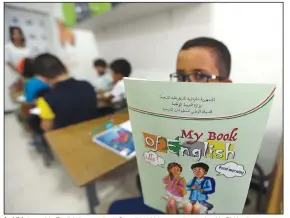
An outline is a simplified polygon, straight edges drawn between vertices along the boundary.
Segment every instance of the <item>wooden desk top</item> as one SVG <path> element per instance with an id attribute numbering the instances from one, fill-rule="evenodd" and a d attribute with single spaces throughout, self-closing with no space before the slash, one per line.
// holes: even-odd
<path id="1" fill-rule="evenodd" d="M 110 119 L 112 119 L 115 126 L 126 121 L 130 118 L 127 111 L 116 114 L 88 121 L 82 123 L 46 133 L 45 136 L 50 146 L 58 158 L 79 186 L 84 186 L 90 182 L 91 182 L 115 168 L 127 162 L 128 160 L 101 146 L 93 142 L 90 132 L 94 129 L 102 125 Z"/>
<path id="2" fill-rule="evenodd" d="M 283 212 L 283 144 L 281 144 L 278 153 L 276 160 L 276 163 L 273 172 L 273 176 L 271 179 L 270 188 L 268 197 L 269 195 L 268 205 L 266 213 L 269 214 L 282 214 Z"/>

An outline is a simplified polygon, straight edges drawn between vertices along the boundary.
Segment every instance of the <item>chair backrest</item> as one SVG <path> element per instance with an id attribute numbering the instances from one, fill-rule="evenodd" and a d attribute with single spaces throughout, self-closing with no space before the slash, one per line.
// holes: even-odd
<path id="1" fill-rule="evenodd" d="M 121 99 L 123 100 L 113 103 L 113 105 L 112 105 L 115 111 L 117 112 L 126 108 L 127 106 L 127 100 L 125 99 Z"/>

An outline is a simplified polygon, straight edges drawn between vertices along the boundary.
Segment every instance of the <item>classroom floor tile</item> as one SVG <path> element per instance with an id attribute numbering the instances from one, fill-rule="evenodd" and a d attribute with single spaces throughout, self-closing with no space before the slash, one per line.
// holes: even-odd
<path id="1" fill-rule="evenodd" d="M 29 135 L 25 134 L 21 126 L 13 114 L 5 115 L 5 192 L 5 213 L 88 213 L 88 206 L 85 194 L 85 190 L 76 186 L 71 178 L 64 169 L 62 165 L 56 161 L 48 168 L 44 166 L 42 157 L 37 152 L 29 143 Z M 127 166 L 122 166 L 120 169 L 116 170 L 100 179 L 97 184 L 97 190 L 99 194 L 101 205 L 96 208 L 96 212 L 101 213 L 106 213 L 108 208 L 112 201 L 128 197 L 132 197 L 138 195 L 136 190 L 130 193 L 128 187 L 135 185 L 137 170 L 136 162 L 132 162 Z M 129 183 L 132 179 L 133 183 Z"/>

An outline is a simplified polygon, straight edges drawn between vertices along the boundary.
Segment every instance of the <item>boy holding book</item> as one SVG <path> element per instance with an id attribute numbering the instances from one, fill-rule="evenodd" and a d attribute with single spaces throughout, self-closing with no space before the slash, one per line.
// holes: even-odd
<path id="1" fill-rule="evenodd" d="M 231 60 L 231 55 L 226 45 L 219 41 L 215 39 L 206 37 L 198 37 L 200 38 L 191 39 L 184 43 L 179 52 L 177 58 L 176 72 L 170 75 L 170 80 L 173 82 L 197 82 L 204 83 L 215 82 L 228 83 L 232 82 L 230 78 Z M 196 214 L 200 213 L 200 209 L 197 204 L 192 205 L 191 203 L 185 205 L 183 209 L 183 213 L 188 214 Z M 170 214 L 177 214 L 178 212 L 175 199 L 172 198 L 167 201 L 166 212 Z M 140 185 L 140 177 L 137 180 Z"/>
<path id="2" fill-rule="evenodd" d="M 215 39 L 206 37 L 198 37 L 200 38 L 191 39 L 184 43 L 180 50 L 177 58 L 176 73 L 170 74 L 170 78 L 172 82 L 197 82 L 204 83 L 215 82 L 228 83 L 232 82 L 230 78 L 231 60 L 231 55 L 226 45 L 219 41 Z M 176 204 L 175 199 L 170 199 L 167 204 L 167 213 L 171 213 L 173 214 L 177 213 Z M 195 208 L 198 206 L 194 203 L 193 205 L 190 204 L 185 206 L 184 213 L 196 213 L 200 210 Z"/>

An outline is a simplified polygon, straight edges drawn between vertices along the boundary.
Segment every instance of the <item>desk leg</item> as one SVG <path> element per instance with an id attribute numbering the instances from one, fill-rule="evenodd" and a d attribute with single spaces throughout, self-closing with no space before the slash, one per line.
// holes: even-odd
<path id="1" fill-rule="evenodd" d="M 99 201 L 96 191 L 96 186 L 95 182 L 91 182 L 93 183 L 89 183 L 85 188 L 86 188 L 86 195 L 88 200 L 90 212 L 91 214 L 95 214 L 94 208 L 99 205 Z"/>

